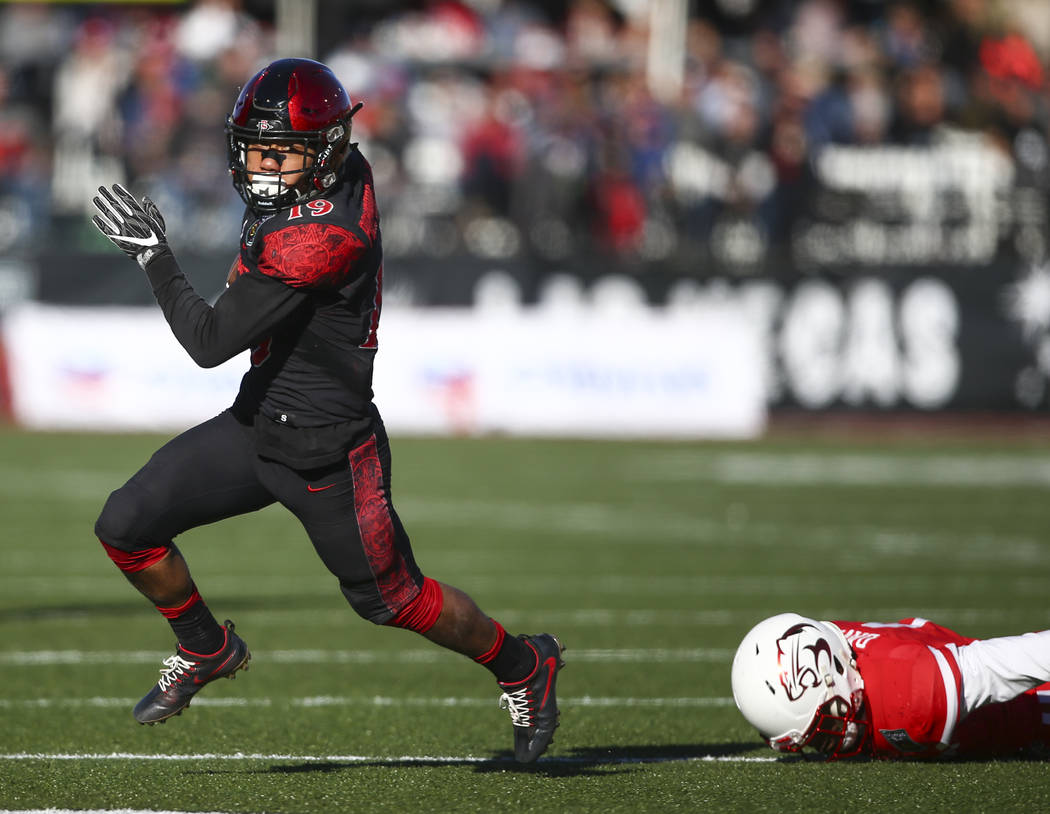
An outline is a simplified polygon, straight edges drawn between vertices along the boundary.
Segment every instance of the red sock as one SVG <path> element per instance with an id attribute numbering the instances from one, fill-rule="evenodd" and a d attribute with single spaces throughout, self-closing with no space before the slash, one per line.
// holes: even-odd
<path id="1" fill-rule="evenodd" d="M 182 649 L 198 655 L 209 655 L 215 653 L 224 646 L 226 639 L 225 629 L 219 625 L 194 585 L 192 595 L 183 603 L 175 607 L 165 607 L 157 606 L 158 611 L 167 619 Z"/>
<path id="2" fill-rule="evenodd" d="M 490 649 L 473 660 L 490 670 L 501 684 L 512 684 L 525 680 L 537 666 L 537 655 L 534 649 L 527 644 L 520 638 L 507 636 L 505 630 L 499 622 L 492 620 L 497 630 L 496 640 Z"/>

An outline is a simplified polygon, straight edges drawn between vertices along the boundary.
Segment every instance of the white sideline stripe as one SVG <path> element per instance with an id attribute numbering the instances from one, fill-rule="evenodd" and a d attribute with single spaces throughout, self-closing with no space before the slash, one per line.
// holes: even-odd
<path id="1" fill-rule="evenodd" d="M 82 810 L 48 808 L 46 809 L 30 809 L 10 810 L 6 809 L 0 810 L 0 814 L 191 814 L 183 811 L 144 809 L 98 809 Z M 199 814 L 227 814 L 224 812 L 200 812 Z"/>
<path id="2" fill-rule="evenodd" d="M 701 610 L 588 608 L 577 610 L 543 611 L 544 625 L 551 628 L 589 625 L 600 626 L 665 627 L 687 625 L 721 627 L 735 626 L 745 630 L 762 618 L 763 610 Z M 969 623 L 1014 622 L 1019 612 L 1002 608 L 910 607 L 869 608 L 862 615 L 864 619 L 901 619 L 919 613 L 926 618 L 936 619 L 950 627 Z M 301 625 L 305 622 L 312 624 L 346 624 L 348 606 L 328 609 L 306 608 L 252 611 L 250 624 L 267 627 Z M 534 623 L 534 613 L 511 608 L 495 608 L 490 611 L 491 616 L 502 621 L 507 626 L 520 626 Z M 49 622 L 57 620 L 64 624 L 84 624 L 91 613 L 85 608 L 46 613 Z M 812 618 L 831 619 L 841 614 L 841 607 L 815 611 Z M 1033 615 L 1029 609 L 1026 613 L 1030 624 L 1038 624 L 1040 619 L 1050 623 L 1050 610 Z"/>
<path id="3" fill-rule="evenodd" d="M 905 485 L 996 488 L 1023 486 L 1050 488 L 1050 460 L 1040 455 L 999 453 L 981 456 L 963 453 L 939 453 L 920 457 L 892 452 L 857 452 L 733 451 L 718 453 L 688 450 L 659 453 L 647 452 L 643 458 L 631 453 L 621 457 L 626 478 L 635 481 L 701 481 L 736 484 L 793 483 L 799 485 Z M 31 471 L 5 463 L 0 466 L 0 496 L 37 498 L 42 491 L 66 498 L 99 500 L 126 480 L 130 473 L 123 469 L 51 467 Z M 456 501 L 420 499 L 404 497 L 405 508 L 413 500 L 412 511 L 427 511 L 436 505 L 451 505 Z"/>
<path id="4" fill-rule="evenodd" d="M 654 595 L 663 598 L 682 595 L 695 602 L 696 597 L 750 596 L 767 605 L 773 597 L 788 597 L 793 603 L 801 592 L 818 592 L 826 587 L 826 578 L 815 573 L 794 575 L 771 574 L 708 575 L 680 571 L 661 575 L 597 574 L 586 579 L 586 590 L 589 595 L 613 594 L 617 597 Z M 113 590 L 113 578 L 100 576 L 0 574 L 0 596 L 38 597 L 54 591 L 59 595 L 83 592 L 105 593 Z M 1044 562 L 1044 554 L 1036 561 L 1032 555 L 1043 547 L 1029 547 L 1029 542 L 1002 539 L 992 534 L 972 536 L 965 541 L 956 533 L 951 558 L 969 565 L 982 562 L 1009 563 Z M 920 573 L 890 576 L 859 574 L 849 582 L 856 592 L 875 592 L 896 596 L 909 589 L 929 592 L 930 578 Z M 579 595 L 582 582 L 578 575 L 515 576 L 514 589 L 537 596 Z M 330 592 L 331 583 L 314 578 L 272 575 L 252 577 L 257 592 L 281 591 L 300 592 L 309 596 Z M 941 552 L 940 542 L 930 537 L 896 537 L 890 533 L 877 535 L 887 546 L 877 550 L 874 543 L 864 546 L 896 561 L 910 551 Z M 1000 581 L 1005 593 L 1043 597 L 1046 591 L 1045 580 L 1027 568 Z M 837 546 L 835 556 L 841 554 L 844 535 L 849 536 L 851 551 L 858 549 L 854 532 L 806 529 L 805 535 L 826 537 L 823 550 L 830 550 L 833 535 Z M 236 576 L 209 578 L 209 593 L 242 592 L 243 578 Z M 479 574 L 474 581 L 478 588 L 501 586 L 503 574 Z M 973 586 L 968 577 L 952 578 L 943 587 L 960 590 L 960 585 Z M 781 530 L 769 538 L 770 544 L 787 539 Z M 984 554 L 971 546 L 979 545 L 985 548 Z"/>
<path id="5" fill-rule="evenodd" d="M 317 696 L 290 700 L 293 705 L 307 707 L 339 706 L 361 704 L 368 704 L 377 706 L 487 706 L 491 704 L 492 700 L 469 697 L 424 698 L 416 697 L 403 698 L 380 696 L 369 697 L 337 696 Z M 603 697 L 581 696 L 560 699 L 559 704 L 563 706 L 598 707 L 717 707 L 728 706 L 734 703 L 732 697 Z"/>
<path id="6" fill-rule="evenodd" d="M 890 452 L 792 452 L 742 451 L 717 454 L 689 450 L 646 455 L 643 459 L 630 460 L 625 470 L 628 478 L 637 481 L 673 482 L 690 481 L 712 481 L 718 483 L 760 485 L 768 484 L 862 486 L 907 485 L 949 487 L 1007 488 L 1025 486 L 1044 489 L 1050 486 L 1050 461 L 1044 456 L 1000 454 L 980 455 L 947 453 L 919 456 L 903 455 Z"/>
<path id="7" fill-rule="evenodd" d="M 431 663 L 463 657 L 435 648 L 397 651 L 294 650 L 252 651 L 253 661 L 289 664 L 362 664 L 385 663 Z M 158 662 L 171 655 L 169 651 L 123 651 L 36 650 L 32 651 L 0 651 L 0 665 L 25 667 L 34 666 L 108 664 L 118 662 L 126 664 Z M 683 662 L 727 662 L 731 660 L 734 650 L 715 648 L 695 648 L 691 649 L 585 649 L 568 651 L 573 662 L 608 663 L 647 662 L 656 663 Z"/>
<path id="8" fill-rule="evenodd" d="M 544 611 L 541 618 L 545 628 L 558 629 L 574 626 L 614 627 L 618 626 L 671 628 L 675 626 L 722 627 L 739 627 L 742 634 L 766 615 L 763 608 L 748 610 L 700 610 L 588 608 L 574 611 Z M 1003 608 L 994 609 L 913 607 L 869 608 L 861 614 L 864 620 L 905 618 L 919 613 L 926 618 L 936 619 L 947 626 L 994 622 L 1009 622 L 1011 627 L 1019 613 Z M 329 624 L 345 625 L 348 609 L 297 609 L 288 610 L 254 610 L 245 625 L 271 628 Z M 493 608 L 487 612 L 506 627 L 534 626 L 536 612 L 508 608 Z M 1040 619 L 1050 622 L 1050 610 L 1035 613 L 1030 609 L 1025 612 L 1026 624 L 1038 624 Z M 85 611 L 73 611 L 61 615 L 56 614 L 48 619 L 79 622 L 87 615 Z M 812 612 L 812 618 L 833 619 L 842 614 L 841 607 Z"/>
<path id="9" fill-rule="evenodd" d="M 229 707 L 267 707 L 283 704 L 307 708 L 351 706 L 402 707 L 478 707 L 496 705 L 496 698 L 458 697 L 326 696 L 281 699 L 235 697 L 217 698 L 194 698 L 192 706 Z M 559 699 L 563 707 L 724 707 L 733 705 L 732 697 L 605 697 L 581 696 Z M 99 708 L 130 707 L 137 703 L 138 698 L 101 697 L 79 698 L 0 699 L 0 709 L 25 708 Z"/>
<path id="10" fill-rule="evenodd" d="M 726 625 L 736 622 L 753 624 L 757 620 L 753 612 L 718 610 L 700 610 L 587 608 L 574 610 L 544 610 L 542 617 L 545 626 L 586 625 L 608 626 L 621 625 L 636 627 L 681 625 L 712 626 Z M 257 610 L 251 613 L 251 625 L 260 625 L 265 622 L 267 626 L 326 623 L 345 625 L 349 607 L 336 607 L 327 609 L 305 608 Z M 509 608 L 494 608 L 488 612 L 492 617 L 500 620 L 505 626 L 512 624 L 516 625 L 534 622 L 535 612 Z M 77 611 L 68 614 L 72 617 Z"/>
<path id="11" fill-rule="evenodd" d="M 440 764 L 445 763 L 480 763 L 515 764 L 514 759 L 472 756 L 403 755 L 399 756 L 337 755 L 313 755 L 246 753 L 230 753 L 160 754 L 115 752 L 111 753 L 18 753 L 0 754 L 0 760 L 22 761 L 41 760 L 97 760 L 182 761 L 262 761 L 340 763 L 375 763 L 389 765 L 408 763 Z M 541 757 L 538 764 L 613 764 L 687 762 L 774 762 L 781 758 L 774 756 L 764 757 L 750 756 L 701 755 L 689 757 L 617 757 L 597 758 L 575 757 Z"/>

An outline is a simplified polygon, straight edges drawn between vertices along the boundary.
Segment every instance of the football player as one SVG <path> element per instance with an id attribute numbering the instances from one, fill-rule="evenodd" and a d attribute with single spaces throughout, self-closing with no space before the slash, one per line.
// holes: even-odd
<path id="1" fill-rule="evenodd" d="M 463 592 L 422 574 L 391 498 L 391 450 L 371 389 L 382 298 L 383 260 L 379 218 L 371 168 L 351 138 L 351 120 L 358 109 L 329 67 L 308 59 L 278 59 L 259 72 L 242 88 L 225 126 L 231 180 L 246 205 L 237 253 L 224 292 L 212 307 L 185 278 L 166 239 L 164 219 L 151 199 L 137 199 L 119 185 L 99 189 L 93 222 L 101 232 L 142 267 L 173 334 L 196 363 L 210 368 L 250 348 L 250 364 L 231 408 L 172 439 L 107 500 L 94 530 L 112 561 L 169 622 L 177 640 L 176 653 L 165 661 L 159 681 L 132 710 L 137 722 L 154 725 L 182 712 L 205 683 L 247 667 L 250 652 L 230 621 L 220 626 L 202 597 L 174 540 L 183 531 L 279 502 L 300 520 L 312 545 L 354 610 L 372 623 L 408 629 L 485 666 L 494 674 L 512 721 L 517 761 L 533 762 L 545 751 L 559 722 L 554 684 L 563 664 L 561 643 L 551 634 L 510 636 Z"/>
<path id="2" fill-rule="evenodd" d="M 969 638 L 920 617 L 885 623 L 816 620 L 787 612 L 759 622 L 743 639 L 733 661 L 731 677 L 734 700 L 746 719 L 775 750 L 794 753 L 809 748 L 831 760 L 859 756 L 884 758 L 995 757 L 1050 743 L 1050 631 L 981 640 Z"/>

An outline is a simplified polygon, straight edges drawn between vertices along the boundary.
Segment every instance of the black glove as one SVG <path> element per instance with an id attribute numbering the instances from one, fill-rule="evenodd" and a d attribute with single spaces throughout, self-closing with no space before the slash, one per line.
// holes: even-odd
<path id="1" fill-rule="evenodd" d="M 100 196 L 93 197 L 93 203 L 102 215 L 93 217 L 93 224 L 119 248 L 135 260 L 144 270 L 149 261 L 160 255 L 170 251 L 166 241 L 164 220 L 155 204 L 147 197 L 143 197 L 140 204 L 121 184 L 114 184 L 111 192 L 103 187 L 99 188 Z"/>

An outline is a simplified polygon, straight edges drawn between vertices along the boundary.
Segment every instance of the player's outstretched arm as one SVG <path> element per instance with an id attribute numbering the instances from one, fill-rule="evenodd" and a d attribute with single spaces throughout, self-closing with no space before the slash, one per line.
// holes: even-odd
<path id="1" fill-rule="evenodd" d="M 146 196 L 139 202 L 118 183 L 109 190 L 101 187 L 93 201 L 100 214 L 93 218 L 94 225 L 109 239 L 143 268 L 166 320 L 176 338 L 195 362 L 202 367 L 212 367 L 222 363 L 255 344 L 305 300 L 306 294 L 257 273 L 219 298 L 214 308 L 196 292 L 181 270 L 166 240 L 164 219 L 155 204 Z"/>

